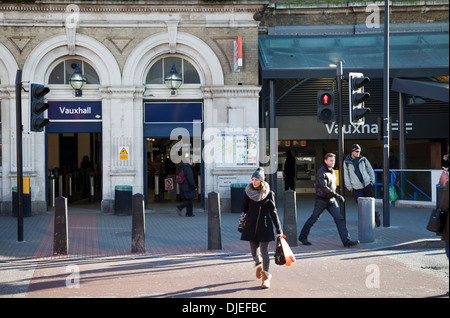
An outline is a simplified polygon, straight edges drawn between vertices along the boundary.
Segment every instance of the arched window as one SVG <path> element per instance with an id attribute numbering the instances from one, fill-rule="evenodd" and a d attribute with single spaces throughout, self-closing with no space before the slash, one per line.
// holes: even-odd
<path id="1" fill-rule="evenodd" d="M 183 84 L 200 84 L 200 79 L 199 75 L 197 71 L 191 63 L 185 59 L 178 57 L 166 57 L 159 60 L 152 65 L 147 75 L 146 79 L 145 84 L 164 84 L 164 78 L 170 74 L 170 71 L 173 65 L 175 65 L 177 72 L 181 75 Z"/>
<path id="2" fill-rule="evenodd" d="M 85 76 L 87 85 L 92 84 L 100 84 L 100 80 L 97 73 L 92 66 L 88 63 L 82 60 L 78 59 L 68 59 L 56 64 L 56 65 L 51 72 L 49 77 L 48 84 L 69 84 L 69 80 L 75 70 L 77 64 L 78 64 L 83 75 Z"/>

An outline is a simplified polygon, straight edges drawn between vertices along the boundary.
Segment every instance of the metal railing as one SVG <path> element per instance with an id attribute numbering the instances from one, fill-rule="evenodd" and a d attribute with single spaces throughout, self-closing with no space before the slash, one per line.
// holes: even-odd
<path id="1" fill-rule="evenodd" d="M 394 169 L 389 171 L 389 187 L 395 189 L 397 198 L 396 200 L 416 201 L 427 202 L 435 202 L 436 198 L 436 187 L 442 170 L 425 170 L 403 169 Z M 374 187 L 376 199 L 383 199 L 383 170 L 375 169 L 375 183 Z"/>

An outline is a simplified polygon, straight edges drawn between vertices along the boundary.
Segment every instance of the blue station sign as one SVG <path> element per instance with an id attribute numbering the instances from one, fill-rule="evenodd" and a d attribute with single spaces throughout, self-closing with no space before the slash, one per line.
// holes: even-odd
<path id="1" fill-rule="evenodd" d="M 102 101 L 49 101 L 50 106 L 48 110 L 48 119 L 52 122 L 101 122 L 102 118 Z"/>
<path id="2" fill-rule="evenodd" d="M 202 108 L 203 104 L 200 102 L 178 102 L 174 103 L 154 102 L 144 102 L 144 124 L 161 123 L 191 123 L 195 120 L 202 121 Z"/>

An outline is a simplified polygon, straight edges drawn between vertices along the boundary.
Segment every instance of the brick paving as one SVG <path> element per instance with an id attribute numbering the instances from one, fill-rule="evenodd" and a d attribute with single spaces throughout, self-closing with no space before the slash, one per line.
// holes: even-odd
<path id="1" fill-rule="evenodd" d="M 118 216 L 111 214 L 102 214 L 95 208 L 69 207 L 69 256 L 53 256 L 53 212 L 24 218 L 24 242 L 17 242 L 17 219 L 12 217 L 0 217 L 0 260 L 60 258 L 69 257 L 98 257 L 131 255 L 131 216 Z M 222 251 L 208 251 L 208 223 L 207 212 L 197 206 L 194 212 L 196 216 L 191 218 L 181 217 L 174 210 L 175 203 L 162 203 L 146 211 L 146 255 L 160 255 L 228 253 L 249 253 L 248 243 L 240 240 L 240 235 L 236 230 L 239 214 L 223 212 L 221 217 Z M 391 207 L 391 226 L 386 228 L 382 227 L 375 229 L 375 242 L 360 244 L 356 249 L 373 249 L 413 241 L 438 239 L 435 234 L 428 232 L 425 228 L 431 209 L 405 207 L 399 208 Z M 295 251 L 339 250 L 344 249 L 339 239 L 336 227 L 330 215 L 325 211 L 311 231 L 309 239 L 314 245 L 291 247 Z M 312 211 L 313 203 L 312 198 L 301 198 L 297 200 L 298 222 L 298 233 Z M 352 202 L 347 202 L 347 226 L 353 240 L 358 238 L 357 217 L 357 206 Z M 283 207 L 279 205 L 278 209 L 281 221 L 283 223 Z"/>
<path id="2" fill-rule="evenodd" d="M 363 243 L 354 248 L 344 248 L 341 243 L 333 219 L 325 213 L 312 229 L 310 235 L 311 246 L 291 246 L 298 261 L 292 267 L 278 266 L 271 262 L 270 271 L 273 276 L 272 287 L 268 290 L 260 290 L 261 282 L 254 278 L 254 267 L 247 242 L 240 241 L 240 235 L 236 230 L 239 214 L 221 213 L 222 250 L 208 251 L 208 214 L 197 207 L 193 218 L 179 217 L 171 204 L 161 204 L 146 211 L 146 252 L 142 254 L 131 254 L 131 216 L 118 216 L 100 213 L 98 209 L 69 207 L 69 256 L 53 256 L 53 212 L 24 218 L 24 242 L 17 242 L 17 220 L 12 217 L 0 217 L 0 297 L 28 298 L 103 297 L 171 298 L 217 298 L 210 303 L 218 305 L 219 311 L 229 307 L 229 298 L 242 299 L 245 303 L 245 298 L 261 298 L 273 312 L 271 298 L 328 297 L 431 297 L 448 298 L 448 277 L 438 277 L 424 270 L 419 271 L 391 257 L 430 247 L 421 243 L 433 243 L 433 247 L 442 246 L 437 236 L 424 229 L 431 209 L 405 208 L 391 208 L 391 226 L 387 228 L 380 227 L 375 230 L 375 242 Z M 298 231 L 312 212 L 313 201 L 303 199 L 298 201 Z M 357 239 L 357 206 L 350 203 L 347 207 L 347 226 L 353 239 Z M 436 266 L 447 261 L 443 251 L 434 249 L 427 252 L 426 258 L 441 262 L 428 264 Z M 374 265 L 379 272 L 380 287 L 372 288 L 366 284 Z M 185 304 L 192 303 L 191 299 L 170 304 L 170 310 L 179 314 Z M 283 223 L 283 206 L 278 209 Z M 406 247 L 400 244 L 409 244 L 410 251 L 401 250 Z"/>
<path id="3" fill-rule="evenodd" d="M 260 289 L 261 280 L 256 279 L 253 261 L 248 254 L 226 254 L 198 257 L 194 255 L 155 257 L 84 259 L 65 259 L 57 261 L 38 262 L 24 297 L 33 298 L 91 298 L 95 297 L 158 298 L 157 302 L 145 303 L 145 306 L 160 307 L 167 314 L 172 312 L 180 316 L 184 304 L 217 304 L 224 312 L 228 304 L 235 302 L 244 302 L 267 303 L 267 309 L 272 315 L 279 311 L 272 301 L 276 298 L 289 298 L 289 306 L 301 306 L 299 300 L 291 298 L 321 298 L 321 304 L 324 298 L 410 298 L 429 297 L 448 298 L 448 279 L 441 279 L 423 271 L 412 270 L 405 264 L 390 257 L 388 251 L 376 251 L 347 249 L 332 251 L 321 251 L 296 254 L 297 261 L 292 267 L 278 266 L 271 262 L 270 270 L 273 276 L 270 289 Z M 380 273 L 379 287 L 368 286 L 369 269 L 375 264 Z M 80 274 L 78 282 L 70 278 L 70 269 L 76 269 Z M 176 302 L 159 302 L 161 298 L 190 298 Z M 198 300 L 193 298 L 216 298 Z M 441 252 L 439 257 L 446 258 Z"/>

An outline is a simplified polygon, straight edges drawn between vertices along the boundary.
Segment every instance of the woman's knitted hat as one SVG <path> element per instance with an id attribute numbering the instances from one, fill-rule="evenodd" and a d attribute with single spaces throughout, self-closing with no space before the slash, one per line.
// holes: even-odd
<path id="1" fill-rule="evenodd" d="M 258 180 L 264 181 L 265 179 L 264 169 L 261 167 L 259 168 L 252 174 L 252 178 L 254 177 L 260 179 Z"/>

